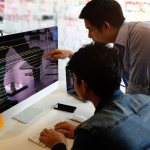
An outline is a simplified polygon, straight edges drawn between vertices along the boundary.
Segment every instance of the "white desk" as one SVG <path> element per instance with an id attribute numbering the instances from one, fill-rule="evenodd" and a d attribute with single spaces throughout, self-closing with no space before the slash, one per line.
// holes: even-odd
<path id="1" fill-rule="evenodd" d="M 77 123 L 69 120 L 69 117 L 73 114 L 71 113 L 65 112 L 53 109 L 54 105 L 59 102 L 60 103 L 62 103 L 75 106 L 77 107 L 77 109 L 74 114 L 81 115 L 87 118 L 91 117 L 94 113 L 95 110 L 93 105 L 91 104 L 93 103 L 84 103 L 81 101 L 74 98 L 66 93 L 66 86 L 65 81 L 60 81 L 58 90 L 57 90 L 41 100 L 33 105 L 35 107 L 43 109 L 44 111 L 42 114 L 29 123 L 28 124 L 24 124 L 14 119 L 11 119 L 4 123 L 4 128 L 0 129 L 0 150 L 43 150 L 43 148 L 33 143 L 28 140 L 28 137 L 46 126 L 51 123 L 55 120 L 59 119 L 63 119 L 67 121 L 69 121 L 77 125 L 79 124 Z M 67 149 L 70 150 L 74 141 L 71 139 L 66 139 L 67 143 Z M 44 148 L 47 149 L 49 148 Z"/>

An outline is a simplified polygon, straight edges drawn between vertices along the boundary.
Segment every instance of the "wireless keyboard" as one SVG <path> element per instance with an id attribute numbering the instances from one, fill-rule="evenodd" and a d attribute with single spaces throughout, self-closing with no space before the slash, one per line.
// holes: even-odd
<path id="1" fill-rule="evenodd" d="M 38 145 L 44 148 L 45 147 L 47 146 L 42 142 L 39 140 L 40 133 L 45 129 L 45 128 L 49 130 L 50 129 L 54 129 L 54 126 L 59 123 L 63 121 L 60 119 L 58 120 L 57 120 L 52 123 L 46 127 L 37 132 L 28 138 L 28 141 L 29 139 L 32 143 L 33 142 Z"/>

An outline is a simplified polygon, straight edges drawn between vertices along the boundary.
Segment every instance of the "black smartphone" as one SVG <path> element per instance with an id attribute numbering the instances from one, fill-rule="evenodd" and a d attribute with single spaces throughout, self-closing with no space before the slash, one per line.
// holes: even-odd
<path id="1" fill-rule="evenodd" d="M 76 107 L 63 104 L 57 103 L 54 107 L 54 109 L 56 109 L 69 112 L 74 113 L 74 111 L 78 108 Z"/>

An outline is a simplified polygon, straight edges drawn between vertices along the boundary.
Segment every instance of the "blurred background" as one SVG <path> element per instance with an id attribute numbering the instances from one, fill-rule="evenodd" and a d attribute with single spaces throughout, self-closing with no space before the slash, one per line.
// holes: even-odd
<path id="1" fill-rule="evenodd" d="M 0 30 L 3 30 L 4 36 L 7 35 L 12 34 L 38 29 L 55 26 L 58 26 L 58 48 L 60 49 L 76 51 L 84 44 L 89 43 L 93 40 L 88 39 L 88 32 L 84 25 L 83 20 L 78 19 L 80 12 L 89 0 L 0 0 Z M 117 0 L 121 6 L 127 21 L 150 21 L 150 0 Z M 65 73 L 64 68 L 68 60 L 69 59 L 59 60 L 59 78 L 60 80 L 65 78 Z"/>

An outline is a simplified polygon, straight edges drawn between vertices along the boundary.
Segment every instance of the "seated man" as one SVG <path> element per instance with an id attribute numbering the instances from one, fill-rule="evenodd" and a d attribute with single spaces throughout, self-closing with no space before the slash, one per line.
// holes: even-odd
<path id="1" fill-rule="evenodd" d="M 129 94 L 125 95 L 119 89 L 121 80 L 122 72 L 123 67 L 119 58 L 116 50 L 108 47 L 101 43 L 95 43 L 93 44 L 87 45 L 74 54 L 68 64 L 69 69 L 73 71 L 75 82 L 74 80 L 74 85 L 76 90 L 78 94 L 84 101 L 88 100 L 92 102 L 95 108 L 95 112 L 93 116 L 87 120 L 76 127 L 70 123 L 64 122 L 60 123 L 56 125 L 54 130 L 49 130 L 45 129 L 41 132 L 40 139 L 53 150 L 66 150 L 65 141 L 65 137 L 75 138 L 74 139 L 72 150 L 98 150 L 102 149 L 107 150 L 146 150 L 150 149 L 150 97 L 142 94 L 134 95 Z M 66 131 L 61 131 L 57 132 L 58 129 L 66 129 Z"/>

